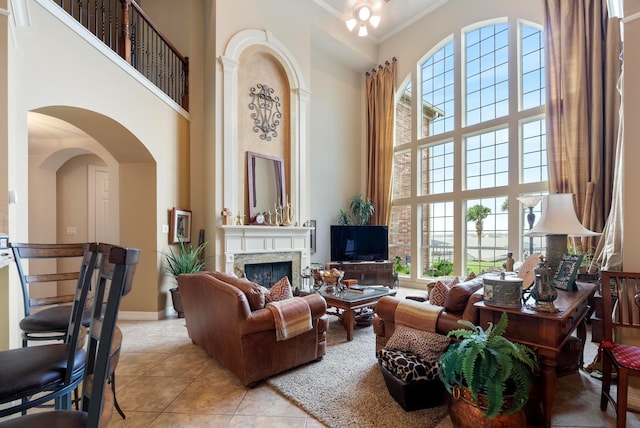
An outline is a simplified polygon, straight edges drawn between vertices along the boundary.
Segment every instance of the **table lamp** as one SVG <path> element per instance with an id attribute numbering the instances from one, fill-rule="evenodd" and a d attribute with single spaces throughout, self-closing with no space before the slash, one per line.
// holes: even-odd
<path id="1" fill-rule="evenodd" d="M 580 223 L 576 216 L 575 211 L 572 193 L 558 194 L 545 195 L 542 200 L 542 211 L 541 216 L 537 224 L 523 235 L 532 237 L 539 236 L 546 236 L 546 259 L 549 266 L 555 273 L 562 260 L 563 255 L 567 253 L 567 240 L 568 236 L 582 237 L 589 236 L 597 236 L 601 234 L 587 229 Z"/>
<path id="2" fill-rule="evenodd" d="M 527 208 L 529 211 L 527 215 L 527 219 L 530 231 L 532 229 L 535 221 L 535 214 L 532 209 L 539 203 L 543 196 L 541 195 L 527 195 L 525 196 L 517 197 L 517 200 L 521 202 L 525 208 Z M 529 236 L 529 255 L 533 255 L 533 236 Z"/>

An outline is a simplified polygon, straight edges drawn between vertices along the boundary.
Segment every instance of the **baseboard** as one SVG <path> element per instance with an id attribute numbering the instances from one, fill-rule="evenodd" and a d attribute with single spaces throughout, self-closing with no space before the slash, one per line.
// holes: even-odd
<path id="1" fill-rule="evenodd" d="M 120 320 L 139 321 L 154 321 L 166 318 L 170 316 L 170 312 L 167 310 L 162 310 L 164 311 L 152 312 L 124 311 L 120 311 L 118 317 Z M 174 312 L 171 307 L 171 312 Z"/>

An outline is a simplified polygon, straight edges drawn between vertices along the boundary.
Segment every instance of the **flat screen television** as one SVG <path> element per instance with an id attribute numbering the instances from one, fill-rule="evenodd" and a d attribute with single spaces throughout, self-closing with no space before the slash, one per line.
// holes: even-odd
<path id="1" fill-rule="evenodd" d="M 388 257 L 388 227 L 379 225 L 331 225 L 331 260 L 337 262 L 387 261 Z"/>

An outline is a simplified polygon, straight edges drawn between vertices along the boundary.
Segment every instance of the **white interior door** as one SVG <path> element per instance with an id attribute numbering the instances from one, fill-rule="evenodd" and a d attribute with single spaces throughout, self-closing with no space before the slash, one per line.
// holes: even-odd
<path id="1" fill-rule="evenodd" d="M 109 195 L 109 174 L 107 166 L 89 165 L 89 173 L 88 182 L 89 186 L 88 197 L 88 236 L 89 242 L 111 242 L 109 234 L 109 206 L 110 202 Z"/>

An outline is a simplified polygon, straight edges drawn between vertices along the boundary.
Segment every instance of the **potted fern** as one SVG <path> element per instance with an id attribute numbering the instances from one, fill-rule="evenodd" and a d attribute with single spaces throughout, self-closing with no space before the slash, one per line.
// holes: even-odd
<path id="1" fill-rule="evenodd" d="M 500 417 L 501 426 L 524 426 L 526 420 L 523 409 L 528 399 L 530 391 L 531 374 L 536 364 L 536 355 L 530 348 L 510 341 L 503 336 L 507 323 L 507 315 L 503 312 L 500 321 L 494 326 L 491 322 L 486 330 L 467 321 L 457 321 L 467 328 L 449 331 L 448 337 L 458 338 L 439 359 L 439 376 L 451 396 L 450 405 L 450 416 L 455 427 L 474 427 L 485 426 L 481 421 Z"/>
<path id="2" fill-rule="evenodd" d="M 172 276 L 177 286 L 170 289 L 172 298 L 173 306 L 177 313 L 179 318 L 184 317 L 184 313 L 181 296 L 177 284 L 177 279 L 180 274 L 196 273 L 205 269 L 206 264 L 204 260 L 204 249 L 207 244 L 206 241 L 195 247 L 190 243 L 186 244 L 179 238 L 179 245 L 177 251 L 171 248 L 167 252 L 163 253 L 165 260 L 165 270 L 166 274 Z"/>

